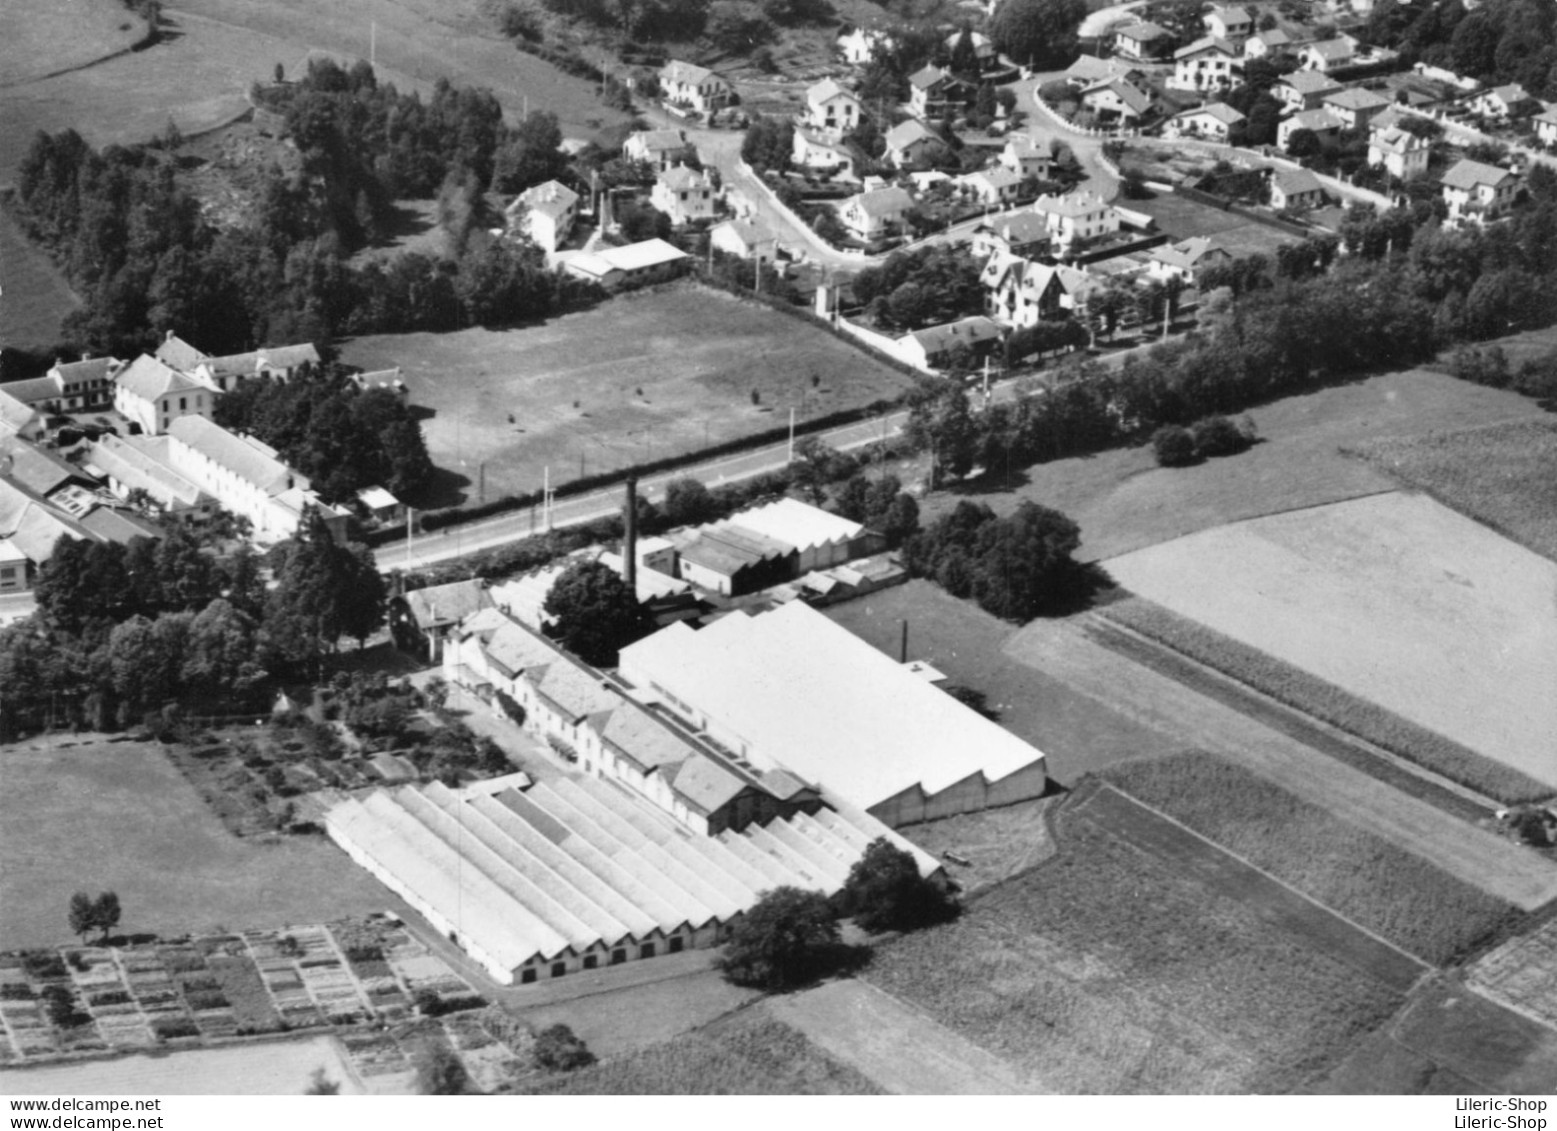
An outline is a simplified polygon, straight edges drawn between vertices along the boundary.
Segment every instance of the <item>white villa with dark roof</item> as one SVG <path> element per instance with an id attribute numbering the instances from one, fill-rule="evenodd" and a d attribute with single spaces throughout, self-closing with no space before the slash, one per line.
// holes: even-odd
<path id="1" fill-rule="evenodd" d="M 1370 136 L 1367 160 L 1369 166 L 1383 165 L 1390 174 L 1403 180 L 1422 174 L 1428 167 L 1432 145 L 1430 140 L 1397 126 L 1380 130 L 1375 126 Z"/>
<path id="2" fill-rule="evenodd" d="M 113 402 L 115 410 L 137 425 L 145 435 L 158 435 L 167 432 L 174 421 L 186 416 L 209 417 L 220 390 L 143 353 L 115 377 Z"/>
<path id="3" fill-rule="evenodd" d="M 1343 89 L 1342 85 L 1326 75 L 1313 70 L 1301 70 L 1280 77 L 1272 89 L 1272 94 L 1283 102 L 1289 112 L 1317 109 L 1321 106 L 1324 98 Z"/>
<path id="4" fill-rule="evenodd" d="M 1174 75 L 1166 81 L 1170 89 L 1204 93 L 1225 90 L 1235 85 L 1242 71 L 1242 54 L 1224 38 L 1206 37 L 1177 50 L 1174 56 Z"/>
<path id="5" fill-rule="evenodd" d="M 828 78 L 811 86 L 806 92 L 806 111 L 802 118 L 802 124 L 835 140 L 857 128 L 861 121 L 862 109 L 859 99 L 835 80 Z"/>
<path id="6" fill-rule="evenodd" d="M 1136 60 L 1154 59 L 1172 43 L 1172 35 L 1168 30 L 1149 21 L 1128 24 L 1117 29 L 1114 34 L 1114 48 L 1117 55 Z"/>
<path id="7" fill-rule="evenodd" d="M 1114 77 L 1084 89 L 1079 97 L 1082 106 L 1093 113 L 1102 123 L 1115 123 L 1127 127 L 1132 126 L 1151 113 L 1156 104 L 1156 97 L 1149 87 L 1139 85 L 1122 77 Z"/>
<path id="8" fill-rule="evenodd" d="M 1272 174 L 1270 185 L 1270 206 L 1278 210 L 1306 210 L 1323 206 L 1327 199 L 1322 185 L 1314 173 L 1306 169 L 1278 170 Z"/>
<path id="9" fill-rule="evenodd" d="M 706 115 L 728 104 L 732 96 L 732 90 L 725 80 L 708 69 L 682 61 L 671 61 L 662 68 L 658 76 L 662 95 L 667 102 L 674 105 L 685 105 Z"/>
<path id="10" fill-rule="evenodd" d="M 996 251 L 981 270 L 980 281 L 986 290 L 985 313 L 1003 324 L 1017 329 L 1030 327 L 1045 319 L 1057 317 L 1076 308 L 1078 298 L 1091 289 L 1092 281 L 1085 272 L 1063 264 L 1045 264 L 1004 251 Z"/>
<path id="11" fill-rule="evenodd" d="M 635 132 L 628 137 L 623 146 L 623 153 L 627 159 L 647 163 L 657 171 L 663 171 L 684 160 L 692 149 L 682 129 L 659 129 Z"/>
<path id="12" fill-rule="evenodd" d="M 1224 142 L 1228 140 L 1231 127 L 1245 120 L 1245 115 L 1225 103 L 1218 102 L 1184 111 L 1168 119 L 1164 131 L 1164 136 L 1202 138 Z"/>
<path id="13" fill-rule="evenodd" d="M 1087 191 L 1082 191 L 1061 195 L 1042 195 L 1032 205 L 1032 211 L 1044 218 L 1059 253 L 1066 254 L 1075 249 L 1078 244 L 1117 232 L 1120 225 L 1118 213 L 1098 195 Z"/>
<path id="14" fill-rule="evenodd" d="M 1307 44 L 1299 52 L 1300 65 L 1305 69 L 1328 73 L 1351 65 L 1356 58 L 1355 41 L 1345 37 L 1338 38 Z"/>
<path id="15" fill-rule="evenodd" d="M 915 204 L 913 199 L 906 190 L 895 185 L 855 195 L 847 200 L 839 212 L 840 220 L 851 233 L 863 241 L 874 241 L 896 233 Z"/>
<path id="16" fill-rule="evenodd" d="M 1163 245 L 1151 250 L 1147 273 L 1148 277 L 1161 281 L 1177 278 L 1190 285 L 1197 285 L 1200 274 L 1206 267 L 1230 261 L 1232 255 L 1207 237 L 1193 237 L 1176 243 Z"/>
<path id="17" fill-rule="evenodd" d="M 650 195 L 650 202 L 656 209 L 670 217 L 673 224 L 679 227 L 690 222 L 712 219 L 715 214 L 716 201 L 713 180 L 706 172 L 678 165 L 659 174 Z"/>
<path id="18" fill-rule="evenodd" d="M 1469 104 L 1474 112 L 1494 120 L 1503 121 L 1532 114 L 1541 109 L 1541 104 L 1536 100 L 1518 83 L 1512 83 L 1487 90 L 1476 96 Z"/>
<path id="19" fill-rule="evenodd" d="M 1290 49 L 1293 45 L 1293 41 L 1287 33 L 1279 29 L 1275 28 L 1255 33 L 1244 41 L 1243 50 L 1246 59 L 1266 58 Z"/>
<path id="20" fill-rule="evenodd" d="M 1254 21 L 1248 11 L 1241 7 L 1233 6 L 1214 6 L 1203 15 L 1203 22 L 1209 36 L 1231 42 L 1239 46 L 1254 31 Z"/>
<path id="21" fill-rule="evenodd" d="M 1441 181 L 1444 199 L 1449 211 L 1448 220 L 1453 223 L 1482 223 L 1500 218 L 1511 206 L 1520 186 L 1520 178 L 1508 170 L 1463 158 L 1443 174 Z"/>
<path id="22" fill-rule="evenodd" d="M 1053 158 L 1047 148 L 1025 134 L 1012 134 L 1007 137 L 1006 145 L 1002 150 L 998 159 L 1000 164 L 1024 177 L 1048 178 L 1052 170 Z"/>
<path id="23" fill-rule="evenodd" d="M 974 199 L 989 207 L 1001 207 L 1015 202 L 1020 195 L 1024 181 L 1023 177 L 1000 165 L 959 177 L 959 182 Z"/>
<path id="24" fill-rule="evenodd" d="M 910 118 L 892 127 L 884 137 L 884 158 L 899 169 L 931 160 L 934 155 L 945 149 L 946 145 L 942 138 L 919 120 Z"/>

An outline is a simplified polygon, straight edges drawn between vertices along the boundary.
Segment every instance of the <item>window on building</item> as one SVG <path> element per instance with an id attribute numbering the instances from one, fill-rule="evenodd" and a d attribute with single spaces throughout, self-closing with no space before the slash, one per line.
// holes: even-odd
<path id="1" fill-rule="evenodd" d="M 532 966 L 522 969 L 520 977 L 521 984 L 528 984 L 537 981 L 537 972 Z"/>
<path id="2" fill-rule="evenodd" d="M 187 409 L 187 397 L 179 397 L 179 408 L 181 412 Z"/>
<path id="3" fill-rule="evenodd" d="M 619 948 L 612 951 L 611 958 L 611 965 L 615 965 L 625 963 L 626 959 L 626 950 L 623 948 Z"/>
<path id="4" fill-rule="evenodd" d="M 590 954 L 583 957 L 583 969 L 595 969 L 598 964 L 598 955 Z"/>
<path id="5" fill-rule="evenodd" d="M 551 969 L 551 978 L 558 978 L 566 975 L 567 971 L 566 962 L 560 961 L 552 964 Z"/>
<path id="6" fill-rule="evenodd" d="M 14 579 L 16 575 L 16 571 L 15 567 L 0 567 L 0 580 L 10 580 Z"/>
<path id="7" fill-rule="evenodd" d="M 676 953 L 681 952 L 684 948 L 684 941 L 682 937 L 678 936 L 674 936 L 669 939 L 668 949 L 669 953 Z"/>
<path id="8" fill-rule="evenodd" d="M 645 959 L 654 957 L 656 952 L 655 944 L 651 943 L 644 943 L 640 948 L 640 957 Z"/>

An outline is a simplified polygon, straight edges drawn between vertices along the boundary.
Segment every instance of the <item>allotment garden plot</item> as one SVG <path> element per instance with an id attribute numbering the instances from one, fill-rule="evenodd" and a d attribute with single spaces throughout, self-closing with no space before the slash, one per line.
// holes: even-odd
<path id="1" fill-rule="evenodd" d="M 400 367 L 413 404 L 433 411 L 421 424 L 433 462 L 472 481 L 465 494 L 475 501 L 484 464 L 486 496 L 539 490 L 547 467 L 554 485 L 587 474 L 610 471 L 787 425 L 791 406 L 800 421 L 898 396 L 909 387 L 911 379 L 821 330 L 773 310 L 691 284 L 620 297 L 589 311 L 561 317 L 543 325 L 495 331 L 476 329 L 449 334 L 384 335 L 360 338 L 342 347 L 344 361 L 371 369 Z"/>
<path id="2" fill-rule="evenodd" d="M 1110 574 L 1132 591 L 1319 676 L 1556 787 L 1557 765 L 1551 758 L 1551 737 L 1557 730 L 1557 622 L 1549 614 L 1557 587 L 1557 566 L 1425 497 L 1390 493 L 1223 526 L 1106 561 Z"/>

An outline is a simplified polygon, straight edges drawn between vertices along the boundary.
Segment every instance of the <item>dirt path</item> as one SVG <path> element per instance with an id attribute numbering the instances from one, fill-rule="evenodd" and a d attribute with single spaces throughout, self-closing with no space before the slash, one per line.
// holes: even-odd
<path id="1" fill-rule="evenodd" d="M 1035 622 L 1016 634 L 1006 645 L 1007 653 L 1148 727 L 1237 762 L 1347 820 L 1370 829 L 1460 878 L 1529 911 L 1557 897 L 1557 867 L 1505 840 L 1449 816 L 1193 690 L 1114 653 L 1086 636 L 1075 622 Z"/>
<path id="2" fill-rule="evenodd" d="M 827 1052 L 858 1069 L 887 1092 L 908 1095 L 973 1095 L 1028 1094 L 1035 1089 L 1002 1061 L 903 1002 L 861 981 L 841 980 L 767 1002 L 773 1016 L 799 1030 Z"/>

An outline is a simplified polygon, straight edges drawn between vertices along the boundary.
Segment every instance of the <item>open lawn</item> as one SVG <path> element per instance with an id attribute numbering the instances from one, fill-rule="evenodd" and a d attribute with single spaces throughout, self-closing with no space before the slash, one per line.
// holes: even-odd
<path id="1" fill-rule="evenodd" d="M 1133 847 L 1070 805 L 1057 814 L 1059 854 L 1047 863 L 970 901 L 960 920 L 881 945 L 864 977 L 1028 1073 L 1043 1091 L 1058 1093 L 1157 1093 L 1286 1092 L 1325 1072 L 1395 1009 L 1401 994 L 1332 956 L 1303 945 L 1253 907 L 1203 886 L 1176 864 Z"/>
<path id="2" fill-rule="evenodd" d="M 120 930 L 170 935 L 222 925 L 230 929 L 327 920 L 386 907 L 390 893 L 324 837 L 240 840 L 227 834 L 156 744 L 67 739 L 58 736 L 0 747 L 0 861 L 0 907 L 0 949 L 54 945 L 70 940 L 65 911 L 71 893 L 81 889 L 117 891 L 125 911 Z"/>
<path id="3" fill-rule="evenodd" d="M 764 1005 L 759 1004 L 672 1040 L 574 1072 L 545 1079 L 524 1089 L 539 1094 L 565 1095 L 880 1094 L 880 1089 L 861 1073 L 824 1052 L 794 1028 L 775 1019 Z"/>
<path id="4" fill-rule="evenodd" d="M 1549 607 L 1557 587 L 1557 565 L 1425 497 L 1393 493 L 1230 524 L 1106 561 L 1106 569 L 1129 590 L 1325 679 L 1557 788 L 1557 764 L 1550 755 L 1557 722 L 1557 620 L 1530 614 Z"/>
<path id="5" fill-rule="evenodd" d="M 619 296 L 589 311 L 566 315 L 541 325 L 499 330 L 474 329 L 448 334 L 381 335 L 356 339 L 342 346 L 343 360 L 370 369 L 401 367 L 413 404 L 433 410 L 422 428 L 434 463 L 471 481 L 464 498 L 475 501 L 483 462 L 487 496 L 539 490 L 548 466 L 553 487 L 581 475 L 632 465 L 786 425 L 791 405 L 800 420 L 895 397 L 910 387 L 910 379 L 822 330 L 754 303 L 689 283 Z"/>
<path id="6" fill-rule="evenodd" d="M 1409 795 L 1298 737 L 1101 644 L 1090 635 L 1083 622 L 1039 620 L 1021 629 L 1006 646 L 1011 656 L 1183 746 L 1203 749 L 1250 769 L 1296 795 L 1378 835 L 1456 877 L 1524 910 L 1534 910 L 1557 896 L 1557 866 L 1488 829 L 1467 822 L 1422 799 Z"/>
<path id="7" fill-rule="evenodd" d="M 1107 558 L 1228 522 L 1395 489 L 1395 480 L 1338 450 L 1378 439 L 1511 421 L 1547 418 L 1538 405 L 1514 393 L 1476 386 L 1424 368 L 1378 375 L 1357 382 L 1288 397 L 1250 412 L 1263 441 L 1247 452 L 1186 468 L 1158 468 L 1150 448 L 1121 449 L 1033 466 L 1023 471 L 1024 482 L 1013 491 L 976 482 L 961 491 L 934 496 L 925 504 L 926 519 L 936 517 L 963 496 L 984 502 L 1005 514 L 1026 498 L 1062 511 L 1080 524 L 1083 541 L 1079 556 L 1089 561 Z"/>
<path id="8" fill-rule="evenodd" d="M 926 660 L 949 677 L 949 681 L 983 692 L 1004 727 L 1045 752 L 1049 776 L 1072 785 L 1084 774 L 1125 759 L 1163 753 L 1182 747 L 1183 741 L 1145 727 L 1113 709 L 1106 698 L 1083 695 L 1039 666 L 1029 666 L 1004 650 L 1017 631 L 1010 625 L 922 579 L 827 608 L 826 615 L 889 655 L 897 656 L 903 620 L 908 622 L 908 658 Z M 925 827 L 934 830 L 941 822 Z"/>
<path id="9" fill-rule="evenodd" d="M 50 74 L 77 67 L 129 49 L 147 35 L 147 23 L 118 0 L 51 0 L 47 3 L 7 6 L 4 36 L 0 36 L 0 88 L 17 85 Z"/>
<path id="10" fill-rule="evenodd" d="M 0 340 L 11 346 L 48 347 L 59 340 L 62 319 L 80 304 L 63 275 L 42 250 L 28 241 L 20 227 L 4 206 L 0 203 Z"/>
<path id="11" fill-rule="evenodd" d="M 142 1096 L 159 1095 L 301 1095 L 315 1070 L 323 1069 L 327 1078 L 340 1084 L 340 1095 L 360 1095 L 363 1090 L 334 1037 L 320 1036 L 306 1039 L 268 1042 L 221 1049 L 188 1049 L 89 1062 L 6 1070 L 0 1073 L 0 1093 L 15 1095 L 45 1095 L 54 1094 Z"/>
<path id="12" fill-rule="evenodd" d="M 1262 254 L 1273 259 L 1276 248 L 1284 244 L 1296 242 L 1301 238 L 1234 212 L 1224 210 L 1172 193 L 1159 192 L 1151 199 L 1125 202 L 1129 208 L 1153 216 L 1160 230 L 1169 234 L 1176 241 L 1199 236 L 1213 236 L 1217 244 L 1235 257 Z"/>
<path id="13" fill-rule="evenodd" d="M 1382 439 L 1352 450 L 1391 476 L 1552 559 L 1557 560 L 1557 424 L 1547 418 L 1446 433 L 1434 432 L 1420 437 Z"/>
<path id="14" fill-rule="evenodd" d="M 1242 767 L 1197 751 L 1154 761 L 1117 767 L 1107 773 L 1108 779 L 1132 797 L 1164 813 L 1398 947 L 1439 966 L 1452 961 L 1510 924 L 1517 914 L 1510 904 L 1484 893 L 1363 828 L 1340 819 Z"/>

